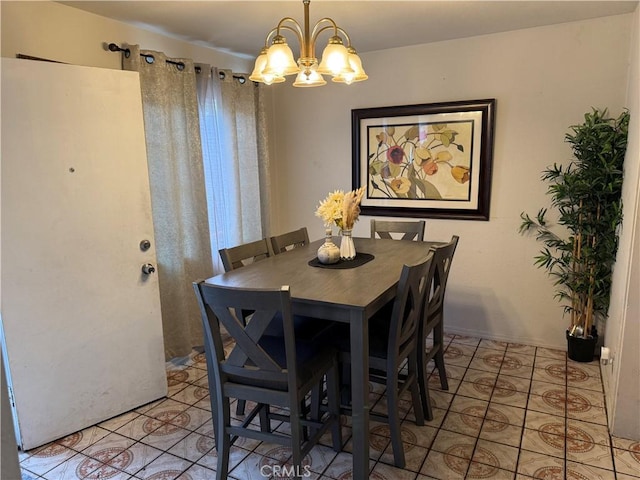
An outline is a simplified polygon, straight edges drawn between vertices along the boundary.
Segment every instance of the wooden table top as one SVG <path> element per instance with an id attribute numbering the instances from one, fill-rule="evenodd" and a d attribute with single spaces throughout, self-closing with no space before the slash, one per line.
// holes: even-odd
<path id="1" fill-rule="evenodd" d="M 325 239 L 317 240 L 308 245 L 268 258 L 242 268 L 207 279 L 207 283 L 224 286 L 248 288 L 278 288 L 283 285 L 289 285 L 295 313 L 320 316 L 340 321 L 348 321 L 348 310 L 364 310 L 367 318 L 395 296 L 395 290 L 403 265 L 418 263 L 426 257 L 431 246 L 441 242 L 422 242 L 361 238 L 354 238 L 356 251 L 374 255 L 374 259 L 363 265 L 349 269 L 330 269 L 311 266 L 307 263 L 315 258 L 317 250 Z M 335 237 L 334 242 L 339 242 L 339 238 Z"/>

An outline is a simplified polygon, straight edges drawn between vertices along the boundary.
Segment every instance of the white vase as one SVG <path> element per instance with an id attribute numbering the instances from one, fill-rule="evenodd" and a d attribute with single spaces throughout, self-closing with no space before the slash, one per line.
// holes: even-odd
<path id="1" fill-rule="evenodd" d="M 356 252 L 355 247 L 352 236 L 352 230 L 342 230 L 341 234 L 340 255 L 341 260 L 352 260 L 356 257 Z"/>
<path id="2" fill-rule="evenodd" d="M 325 241 L 320 247 L 317 252 L 317 257 L 319 262 L 323 264 L 332 264 L 337 263 L 340 259 L 340 250 L 338 246 L 333 242 L 332 235 L 332 231 L 330 227 L 325 230 Z"/>

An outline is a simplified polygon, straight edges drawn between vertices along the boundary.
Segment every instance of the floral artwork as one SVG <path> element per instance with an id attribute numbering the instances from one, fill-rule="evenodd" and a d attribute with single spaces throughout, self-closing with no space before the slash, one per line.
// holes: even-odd
<path id="1" fill-rule="evenodd" d="M 485 100 L 363 109 L 352 109 L 353 164 L 353 186 L 366 188 L 361 204 L 362 213 L 370 215 L 471 219 L 488 220 L 490 195 L 495 99 Z"/>
<path id="2" fill-rule="evenodd" d="M 414 124 L 394 126 L 370 127 L 367 133 L 369 140 L 368 162 L 369 178 L 369 198 L 388 198 L 468 200 L 470 196 L 471 160 L 473 129 L 474 125 L 471 120 L 453 123 Z"/>

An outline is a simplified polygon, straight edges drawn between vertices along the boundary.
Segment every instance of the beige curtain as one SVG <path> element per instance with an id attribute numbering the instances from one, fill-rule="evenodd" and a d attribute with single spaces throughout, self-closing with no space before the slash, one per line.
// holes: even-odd
<path id="1" fill-rule="evenodd" d="M 256 240 L 269 235 L 270 189 L 270 173 L 263 87 L 248 80 L 248 76 L 201 64 L 197 78 L 199 111 L 211 234 L 211 246 L 216 274 L 224 271 L 217 252 L 221 248 L 229 247 Z"/>
<path id="2" fill-rule="evenodd" d="M 193 281 L 209 277 L 213 274 L 209 237 L 208 219 L 204 180 L 194 65 L 190 59 L 169 59 L 162 52 L 140 51 L 139 46 L 129 46 L 130 56 L 123 58 L 123 69 L 139 72 L 142 97 L 154 227 L 166 358 L 184 357 L 190 353 L 193 347 L 203 345 L 200 315 L 192 285 Z"/>

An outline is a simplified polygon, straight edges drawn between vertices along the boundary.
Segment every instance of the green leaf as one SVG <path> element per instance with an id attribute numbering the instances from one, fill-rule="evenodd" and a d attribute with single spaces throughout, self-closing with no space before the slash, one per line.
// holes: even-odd
<path id="1" fill-rule="evenodd" d="M 409 127 L 404 134 L 404 137 L 408 140 L 419 137 L 418 136 L 419 130 L 417 125 L 412 125 L 414 126 Z"/>
<path id="2" fill-rule="evenodd" d="M 386 162 L 382 161 L 378 159 L 371 162 L 369 172 L 370 170 L 370 175 L 373 175 L 380 174 Z"/>
<path id="3" fill-rule="evenodd" d="M 454 137 L 454 135 L 450 133 L 447 133 L 451 131 L 445 131 L 440 134 L 440 140 L 444 147 L 449 147 Z"/>
<path id="4" fill-rule="evenodd" d="M 402 166 L 387 162 L 391 178 L 392 177 L 397 177 L 401 174 L 402 170 Z"/>
<path id="5" fill-rule="evenodd" d="M 417 178 L 413 178 L 411 182 L 415 182 L 416 186 L 423 194 L 425 199 L 438 200 L 442 199 L 441 195 L 435 186 L 429 181 Z"/>

